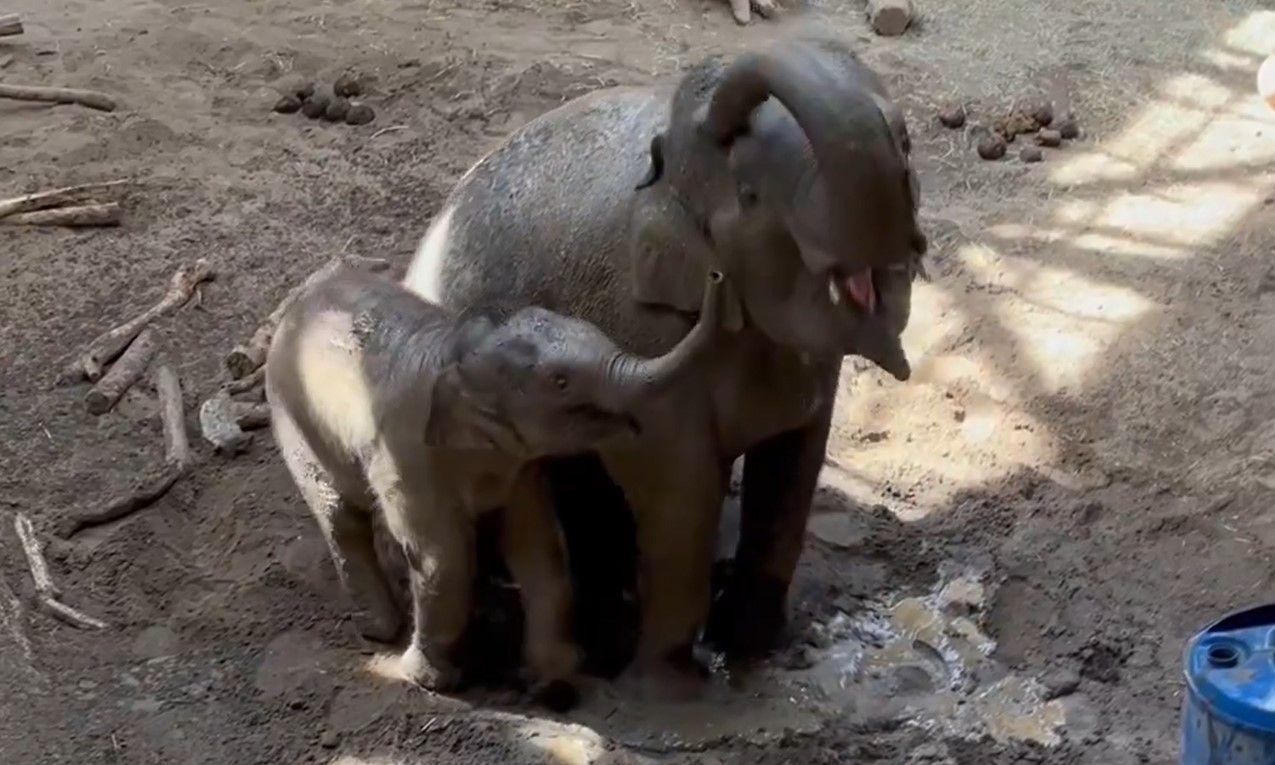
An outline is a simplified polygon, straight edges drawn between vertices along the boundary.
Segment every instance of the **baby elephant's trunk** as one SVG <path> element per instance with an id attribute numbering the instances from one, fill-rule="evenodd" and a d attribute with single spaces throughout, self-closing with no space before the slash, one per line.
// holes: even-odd
<path id="1" fill-rule="evenodd" d="M 618 352 L 610 362 L 608 376 L 619 391 L 636 398 L 649 398 L 662 394 L 680 379 L 682 372 L 691 366 L 710 347 L 719 327 L 724 275 L 717 271 L 710 271 L 699 318 L 692 330 L 667 353 L 658 357 L 649 359 Z"/>

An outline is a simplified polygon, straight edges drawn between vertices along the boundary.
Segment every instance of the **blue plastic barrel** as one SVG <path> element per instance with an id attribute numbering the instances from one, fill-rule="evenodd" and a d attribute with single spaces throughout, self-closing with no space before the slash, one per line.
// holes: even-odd
<path id="1" fill-rule="evenodd" d="M 1184 657 L 1187 691 L 1182 717 L 1181 765 L 1275 765 L 1275 603 L 1232 613 L 1206 628 L 1189 642 Z"/>

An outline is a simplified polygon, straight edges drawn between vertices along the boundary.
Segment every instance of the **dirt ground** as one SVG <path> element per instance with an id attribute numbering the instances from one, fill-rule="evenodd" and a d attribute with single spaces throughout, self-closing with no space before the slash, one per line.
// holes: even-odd
<path id="1" fill-rule="evenodd" d="M 405 264 L 433 212 L 464 169 L 524 121 L 590 89 L 664 79 L 703 56 L 766 39 L 773 24 L 736 28 L 723 3 L 695 0 L 358 0 L 251 2 L 244 0 L 8 0 L 0 10 L 22 14 L 26 35 L 0 39 L 0 80 L 106 89 L 122 102 L 116 113 L 0 102 L 0 196 L 95 179 L 140 178 L 123 196 L 127 218 L 118 230 L 0 228 L 0 761 L 4 762 L 627 763 L 1174 763 L 1183 641 L 1214 615 L 1266 598 L 1275 580 L 1275 115 L 1256 99 L 1253 73 L 1275 46 L 1275 14 L 1260 0 L 918 0 L 920 20 L 902 39 L 875 39 L 863 20 L 861 0 L 814 3 L 887 80 L 910 118 L 933 257 L 906 339 L 916 373 L 906 385 L 849 361 L 808 549 L 795 588 L 792 644 L 761 671 L 697 705 L 641 706 L 598 684 L 579 711 L 560 718 L 496 692 L 441 699 L 393 680 L 386 650 L 361 644 L 339 606 L 326 553 L 266 434 L 239 458 L 220 457 L 198 438 L 195 471 L 157 505 L 124 522 L 49 545 L 50 564 L 70 603 L 109 622 L 107 632 L 79 632 L 38 613 L 10 515 L 26 511 L 47 540 L 59 516 L 120 492 L 161 456 L 155 395 L 143 384 L 102 418 L 85 413 L 82 389 L 50 386 L 59 365 L 101 329 L 154 301 L 176 266 L 206 256 L 219 270 L 196 303 L 160 325 L 183 384 L 192 434 L 198 404 L 218 387 L 221 356 L 250 333 L 290 286 L 341 249 Z M 1045 96 L 1078 114 L 1084 136 L 1029 166 L 1016 158 L 984 163 L 972 151 L 976 130 L 946 131 L 933 118 L 939 105 L 957 98 L 984 124 L 1018 100 Z M 270 113 L 273 82 L 288 72 L 332 76 L 350 68 L 368 79 L 377 121 L 356 129 Z"/>

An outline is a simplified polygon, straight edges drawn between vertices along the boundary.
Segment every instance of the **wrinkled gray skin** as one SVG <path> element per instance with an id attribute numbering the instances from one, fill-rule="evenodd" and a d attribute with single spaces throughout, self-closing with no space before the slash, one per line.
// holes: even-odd
<path id="1" fill-rule="evenodd" d="M 305 293 L 282 320 L 267 358 L 266 382 L 276 440 L 293 477 L 323 531 L 342 582 L 358 608 L 360 629 L 369 637 L 387 641 L 397 634 L 400 619 L 373 551 L 371 511 L 378 506 L 408 562 L 414 607 L 413 637 L 401 663 L 407 677 L 430 688 L 448 688 L 457 681 L 456 653 L 471 612 L 470 595 L 475 555 L 475 523 L 480 512 L 503 507 L 502 546 L 508 566 L 521 589 L 526 614 L 525 659 L 535 680 L 566 680 L 576 669 L 577 653 L 569 638 L 570 589 L 559 532 L 535 458 L 579 452 L 642 431 L 634 413 L 695 368 L 715 329 L 720 276 L 705 293 L 704 322 L 666 355 L 650 360 L 624 353 L 594 326 L 538 308 L 523 308 L 502 321 L 486 311 L 472 311 L 458 318 L 382 278 L 349 269 Z"/>
<path id="2" fill-rule="evenodd" d="M 601 446 L 598 454 L 635 514 L 641 561 L 642 625 L 633 671 L 660 692 L 694 692 L 688 649 L 708 616 L 713 540 L 733 460 L 744 457 L 741 533 L 732 580 L 713 607 L 709 636 L 737 659 L 759 655 L 774 644 L 782 628 L 786 595 L 800 551 L 813 492 L 824 455 L 841 357 L 860 352 L 902 380 L 911 373 L 897 338 L 909 319 L 911 285 L 927 243 L 916 222 L 917 184 L 909 165 L 907 129 L 877 78 L 838 42 L 803 36 L 729 62 L 710 60 L 687 73 L 675 90 L 641 88 L 600 91 L 551 111 L 521 129 L 462 178 L 423 239 L 404 283 L 418 293 L 455 309 L 495 301 L 542 306 L 595 323 L 630 352 L 651 356 L 671 347 L 691 328 L 707 268 L 722 270 L 740 298 L 723 306 L 723 322 L 734 331 L 718 340 L 703 368 L 638 413 L 646 428 L 637 440 Z"/>

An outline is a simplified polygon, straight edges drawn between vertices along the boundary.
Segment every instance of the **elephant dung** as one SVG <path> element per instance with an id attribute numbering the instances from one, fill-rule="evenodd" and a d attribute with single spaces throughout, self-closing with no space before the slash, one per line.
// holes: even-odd
<path id="1" fill-rule="evenodd" d="M 959 129 L 965 125 L 967 117 L 966 111 L 963 105 L 959 104 L 950 104 L 941 109 L 938 114 L 938 121 L 945 127 L 951 129 Z"/>
<path id="2" fill-rule="evenodd" d="M 911 0 L 869 0 L 867 11 L 871 26 L 877 34 L 883 36 L 901 36 L 913 20 L 913 10 Z"/>
<path id="3" fill-rule="evenodd" d="M 991 133 L 980 140 L 978 144 L 977 149 L 979 156 L 986 160 L 999 160 L 1005 156 L 1007 149 L 1007 144 L 1005 139 L 1000 135 L 996 133 Z"/>

